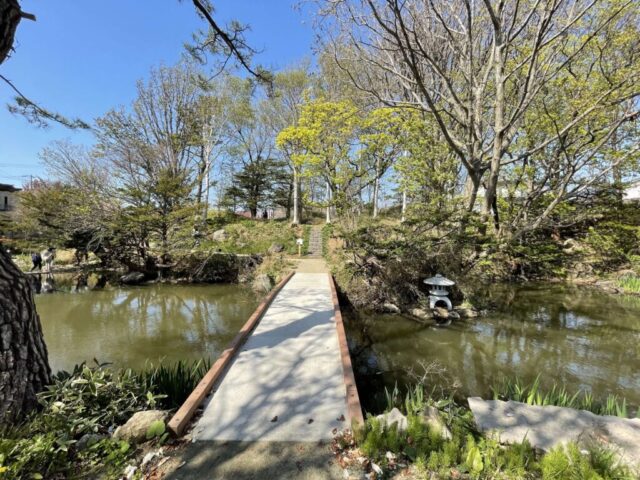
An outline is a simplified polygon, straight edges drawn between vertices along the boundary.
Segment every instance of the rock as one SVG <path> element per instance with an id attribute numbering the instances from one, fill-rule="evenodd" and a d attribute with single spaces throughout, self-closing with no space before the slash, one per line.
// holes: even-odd
<path id="1" fill-rule="evenodd" d="M 284 246 L 281 244 L 274 243 L 269 247 L 268 252 L 269 254 L 273 254 L 280 253 L 284 251 Z"/>
<path id="2" fill-rule="evenodd" d="M 137 285 L 143 282 L 145 278 L 144 274 L 140 272 L 131 272 L 120 277 L 120 283 L 127 285 Z"/>
<path id="3" fill-rule="evenodd" d="M 479 312 L 476 310 L 472 308 L 462 307 L 457 307 L 454 309 L 456 313 L 458 313 L 461 318 L 476 318 L 479 316 Z"/>
<path id="4" fill-rule="evenodd" d="M 108 436 L 97 434 L 93 434 L 89 433 L 82 436 L 78 441 L 76 445 L 77 450 L 80 451 L 84 450 L 94 445 Z"/>
<path id="5" fill-rule="evenodd" d="M 252 286 L 253 289 L 259 292 L 267 293 L 272 289 L 273 285 L 271 278 L 265 274 L 257 275 L 253 281 Z"/>
<path id="6" fill-rule="evenodd" d="M 117 428 L 113 434 L 114 439 L 127 441 L 133 443 L 145 442 L 148 429 L 154 422 L 161 421 L 165 421 L 167 417 L 167 412 L 158 410 L 148 410 L 135 413 L 125 424 Z"/>
<path id="7" fill-rule="evenodd" d="M 401 313 L 401 309 L 396 305 L 392 303 L 384 303 L 382 307 L 384 312 L 397 314 Z"/>
<path id="8" fill-rule="evenodd" d="M 394 407 L 390 412 L 380 415 L 376 417 L 381 423 L 384 427 L 390 427 L 396 423 L 398 431 L 405 431 L 407 428 L 407 419 L 398 409 Z"/>
<path id="9" fill-rule="evenodd" d="M 421 308 L 414 308 L 410 310 L 409 311 L 410 315 L 416 318 L 426 322 L 430 322 L 433 318 L 433 314 L 429 311 Z"/>
<path id="10" fill-rule="evenodd" d="M 144 467 L 156 458 L 159 458 L 164 456 L 164 452 L 162 448 L 159 449 L 154 451 L 152 451 L 148 452 L 143 458 L 141 464 L 139 466 Z"/>
<path id="11" fill-rule="evenodd" d="M 596 282 L 595 285 L 597 287 L 606 293 L 613 294 L 617 294 L 621 292 L 620 288 L 616 286 L 614 282 L 612 281 L 601 280 Z"/>
<path id="12" fill-rule="evenodd" d="M 428 406 L 425 410 L 422 415 L 422 419 L 431 431 L 438 433 L 443 439 L 448 440 L 452 439 L 452 434 L 441 415 L 439 411 L 434 407 Z"/>
<path id="13" fill-rule="evenodd" d="M 227 230 L 221 229 L 214 232 L 213 231 L 212 237 L 213 241 L 220 242 L 226 241 L 228 239 L 228 235 L 226 231 Z"/>
<path id="14" fill-rule="evenodd" d="M 507 402 L 498 400 L 486 401 L 473 396 L 468 402 L 479 431 L 495 433 L 501 442 L 509 444 L 522 442 L 525 438 L 535 448 L 546 452 L 558 445 L 585 440 L 595 440 L 618 453 L 620 460 L 634 468 L 640 467 L 640 418 L 630 419 L 611 416 L 599 416 L 587 411 L 555 406 L 534 406 L 512 401 Z"/>
<path id="15" fill-rule="evenodd" d="M 52 279 L 47 278 L 42 282 L 41 289 L 41 293 L 52 293 L 56 290 L 55 289 L 54 283 Z"/>
<path id="16" fill-rule="evenodd" d="M 134 477 L 136 473 L 137 469 L 137 467 L 132 465 L 129 465 L 125 468 L 124 473 L 124 478 L 127 480 L 132 480 Z"/>
<path id="17" fill-rule="evenodd" d="M 445 308 L 441 307 L 435 307 L 433 310 L 434 317 L 445 319 L 449 318 L 450 314 L 449 310 Z"/>

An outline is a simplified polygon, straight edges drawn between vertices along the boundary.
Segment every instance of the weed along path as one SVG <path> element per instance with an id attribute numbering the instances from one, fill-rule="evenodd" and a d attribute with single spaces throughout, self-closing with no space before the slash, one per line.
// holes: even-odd
<path id="1" fill-rule="evenodd" d="M 190 433 L 192 441 L 183 457 L 185 464 L 169 478 L 266 478 L 267 474 L 280 478 L 341 478 L 339 469 L 332 465 L 329 446 L 334 430 L 348 428 L 352 421 L 362 422 L 362 414 L 353 376 L 343 325 L 332 277 L 326 272 L 310 273 L 321 269 L 316 264 L 305 267 L 303 260 L 298 270 L 273 298 L 250 335 L 236 351 L 233 359 L 212 387 L 212 392 L 205 401 L 203 414 L 196 421 Z M 291 470 L 289 477 L 284 465 L 288 465 Z M 278 473 L 273 468 L 285 469 Z M 238 459 L 247 456 L 243 462 Z"/>

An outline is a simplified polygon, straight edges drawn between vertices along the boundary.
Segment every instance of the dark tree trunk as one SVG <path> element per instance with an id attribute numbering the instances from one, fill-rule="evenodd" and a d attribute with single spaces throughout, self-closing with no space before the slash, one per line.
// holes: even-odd
<path id="1" fill-rule="evenodd" d="M 21 18 L 21 11 L 17 0 L 0 0 L 0 65 L 3 62 L 10 52 L 13 45 L 15 33 Z"/>
<path id="2" fill-rule="evenodd" d="M 48 357 L 39 317 L 36 311 L 33 295 L 26 276 L 17 268 L 0 244 L 0 424 L 19 418 L 27 412 L 37 406 L 36 394 L 44 389 L 51 379 L 51 370 L 48 363 Z"/>

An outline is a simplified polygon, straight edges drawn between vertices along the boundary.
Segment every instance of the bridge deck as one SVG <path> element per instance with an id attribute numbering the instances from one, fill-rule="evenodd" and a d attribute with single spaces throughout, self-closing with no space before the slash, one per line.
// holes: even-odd
<path id="1" fill-rule="evenodd" d="M 230 367 L 209 398 L 202 416 L 197 422 L 192 433 L 194 440 L 283 441 L 318 441 L 332 438 L 332 429 L 349 427 L 347 400 L 340 344 L 336 324 L 330 279 L 327 273 L 296 273 L 276 296 L 253 333 L 238 353 Z"/>

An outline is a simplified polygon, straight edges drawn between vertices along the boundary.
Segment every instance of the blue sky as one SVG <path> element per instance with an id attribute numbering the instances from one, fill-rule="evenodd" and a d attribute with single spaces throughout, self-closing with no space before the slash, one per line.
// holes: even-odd
<path id="1" fill-rule="evenodd" d="M 134 97 L 136 80 L 146 77 L 152 66 L 177 63 L 183 51 L 183 45 L 196 29 L 205 25 L 197 16 L 190 0 L 163 0 L 21 0 L 22 9 L 37 16 L 37 22 L 22 21 L 17 32 L 16 52 L 0 66 L 0 73 L 15 83 L 28 97 L 48 108 L 64 115 L 90 121 L 116 106 L 128 104 Z M 313 34 L 311 20 L 293 8 L 297 0 L 214 0 L 216 20 L 223 24 L 232 19 L 249 24 L 252 30 L 247 35 L 252 47 L 262 51 L 256 58 L 256 62 L 272 68 L 286 67 L 312 55 Z M 44 130 L 27 123 L 23 118 L 11 115 L 4 106 L 14 97 L 3 81 L 0 85 L 0 182 L 20 185 L 29 175 L 45 176 L 39 164 L 38 153 L 52 140 L 67 138 L 76 143 L 92 143 L 91 133 L 72 131 L 56 125 Z"/>

